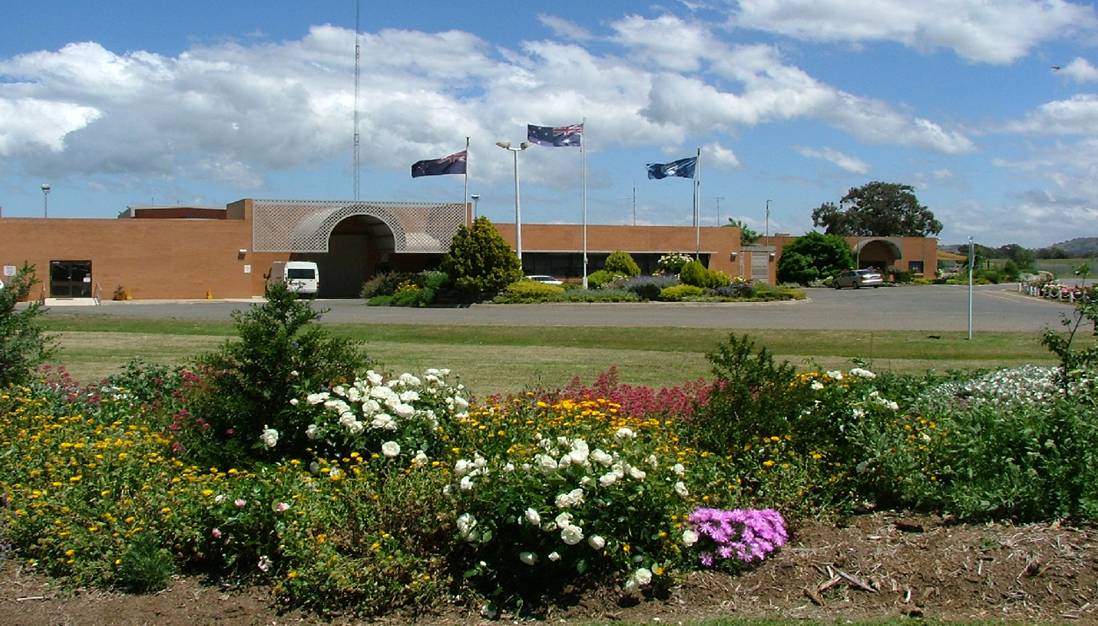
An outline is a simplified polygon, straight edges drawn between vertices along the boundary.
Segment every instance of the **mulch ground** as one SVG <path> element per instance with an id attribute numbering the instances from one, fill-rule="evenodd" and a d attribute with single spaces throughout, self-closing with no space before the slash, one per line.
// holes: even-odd
<path id="1" fill-rule="evenodd" d="M 948 621 L 965 620 L 1098 624 L 1098 529 L 1062 525 L 958 524 L 933 516 L 878 513 L 854 517 L 844 525 L 808 521 L 794 528 L 790 544 L 761 566 L 735 576 L 710 572 L 693 573 L 662 597 L 632 599 L 611 588 L 582 590 L 545 609 L 538 617 L 543 622 L 574 623 L 619 621 L 673 624 L 714 617 L 755 617 L 834 620 L 884 619 L 906 616 Z M 510 623 L 516 616 L 504 614 L 489 621 L 474 607 L 442 606 L 420 614 L 404 613 L 367 621 L 348 616 L 327 618 L 298 611 L 281 612 L 267 590 L 260 588 L 228 588 L 206 585 L 194 577 L 177 577 L 166 591 L 143 596 L 93 590 L 64 591 L 44 578 L 21 570 L 16 560 L 6 559 L 0 567 L 0 623 L 15 625 L 93 624 L 189 626 L 195 624 L 256 625 L 261 624 L 422 624 L 433 626 L 479 623 Z"/>

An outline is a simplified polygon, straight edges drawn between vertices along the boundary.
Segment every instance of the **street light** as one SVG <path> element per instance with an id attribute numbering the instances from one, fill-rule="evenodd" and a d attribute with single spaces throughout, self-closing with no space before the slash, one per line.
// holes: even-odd
<path id="1" fill-rule="evenodd" d="M 52 187 L 48 184 L 42 184 L 41 189 L 43 193 L 44 211 L 44 217 L 48 217 L 48 194 Z"/>
<path id="2" fill-rule="evenodd" d="M 477 207 L 480 196 L 479 194 L 471 194 L 470 197 L 473 203 L 473 221 L 477 220 Z"/>
<path id="3" fill-rule="evenodd" d="M 521 216 L 521 210 L 519 176 L 518 162 L 517 157 L 518 153 L 528 148 L 529 144 L 525 142 L 520 143 L 518 147 L 512 147 L 511 142 L 507 141 L 500 141 L 495 144 L 503 149 L 512 152 L 514 161 L 515 212 L 516 244 L 516 251 L 521 267 L 522 257 Z"/>

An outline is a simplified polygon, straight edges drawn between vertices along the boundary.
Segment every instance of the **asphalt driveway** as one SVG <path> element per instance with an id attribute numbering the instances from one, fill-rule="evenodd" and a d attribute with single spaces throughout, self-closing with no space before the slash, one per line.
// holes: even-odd
<path id="1" fill-rule="evenodd" d="M 968 287 L 953 285 L 931 285 L 852 290 L 808 289 L 806 301 L 763 303 L 647 303 L 504 305 L 481 304 L 463 308 L 437 308 L 415 309 L 366 306 L 362 300 L 320 300 L 316 308 L 329 309 L 321 320 L 330 323 L 453 325 L 673 327 L 745 329 L 793 329 L 966 331 L 968 326 Z M 1038 331 L 1047 326 L 1059 328 L 1061 317 L 1072 312 L 1070 305 L 1020 295 L 1016 285 L 988 285 L 975 287 L 973 301 L 974 330 Z M 252 305 L 249 301 L 134 301 L 126 302 L 105 302 L 99 306 L 53 306 L 46 314 L 51 317 L 84 316 L 194 320 L 229 320 L 232 312 Z"/>

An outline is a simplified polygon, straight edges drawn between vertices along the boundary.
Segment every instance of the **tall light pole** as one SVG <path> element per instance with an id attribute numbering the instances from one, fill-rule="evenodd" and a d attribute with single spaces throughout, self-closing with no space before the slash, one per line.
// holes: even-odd
<path id="1" fill-rule="evenodd" d="M 725 198 L 722 196 L 715 196 L 716 203 L 717 217 L 716 225 L 719 227 L 721 226 L 720 213 L 720 202 Z"/>
<path id="2" fill-rule="evenodd" d="M 522 255 L 521 216 L 521 211 L 519 175 L 518 162 L 517 157 L 519 152 L 523 151 L 530 146 L 527 142 L 520 143 L 518 147 L 512 147 L 511 142 L 507 141 L 500 141 L 495 144 L 503 149 L 510 151 L 513 155 L 514 163 L 515 214 L 516 242 L 516 250 L 521 268 Z"/>
<path id="3" fill-rule="evenodd" d="M 974 244 L 973 237 L 968 237 L 969 249 L 968 274 L 968 340 L 972 341 L 973 335 L 973 294 L 974 250 Z"/>
<path id="4" fill-rule="evenodd" d="M 473 203 L 473 221 L 477 220 L 477 206 L 480 198 L 480 194 L 471 194 L 470 197 Z"/>
<path id="5" fill-rule="evenodd" d="M 50 185 L 45 183 L 41 185 L 41 189 L 43 193 L 43 197 L 44 217 L 48 217 L 48 194 L 51 189 Z"/>

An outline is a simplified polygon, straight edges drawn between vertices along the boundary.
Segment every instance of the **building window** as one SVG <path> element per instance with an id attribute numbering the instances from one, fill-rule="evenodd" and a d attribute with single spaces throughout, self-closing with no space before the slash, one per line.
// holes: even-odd
<path id="1" fill-rule="evenodd" d="M 908 266 L 908 271 L 913 274 L 920 274 L 920 275 L 924 273 L 924 261 L 909 261 Z"/>

